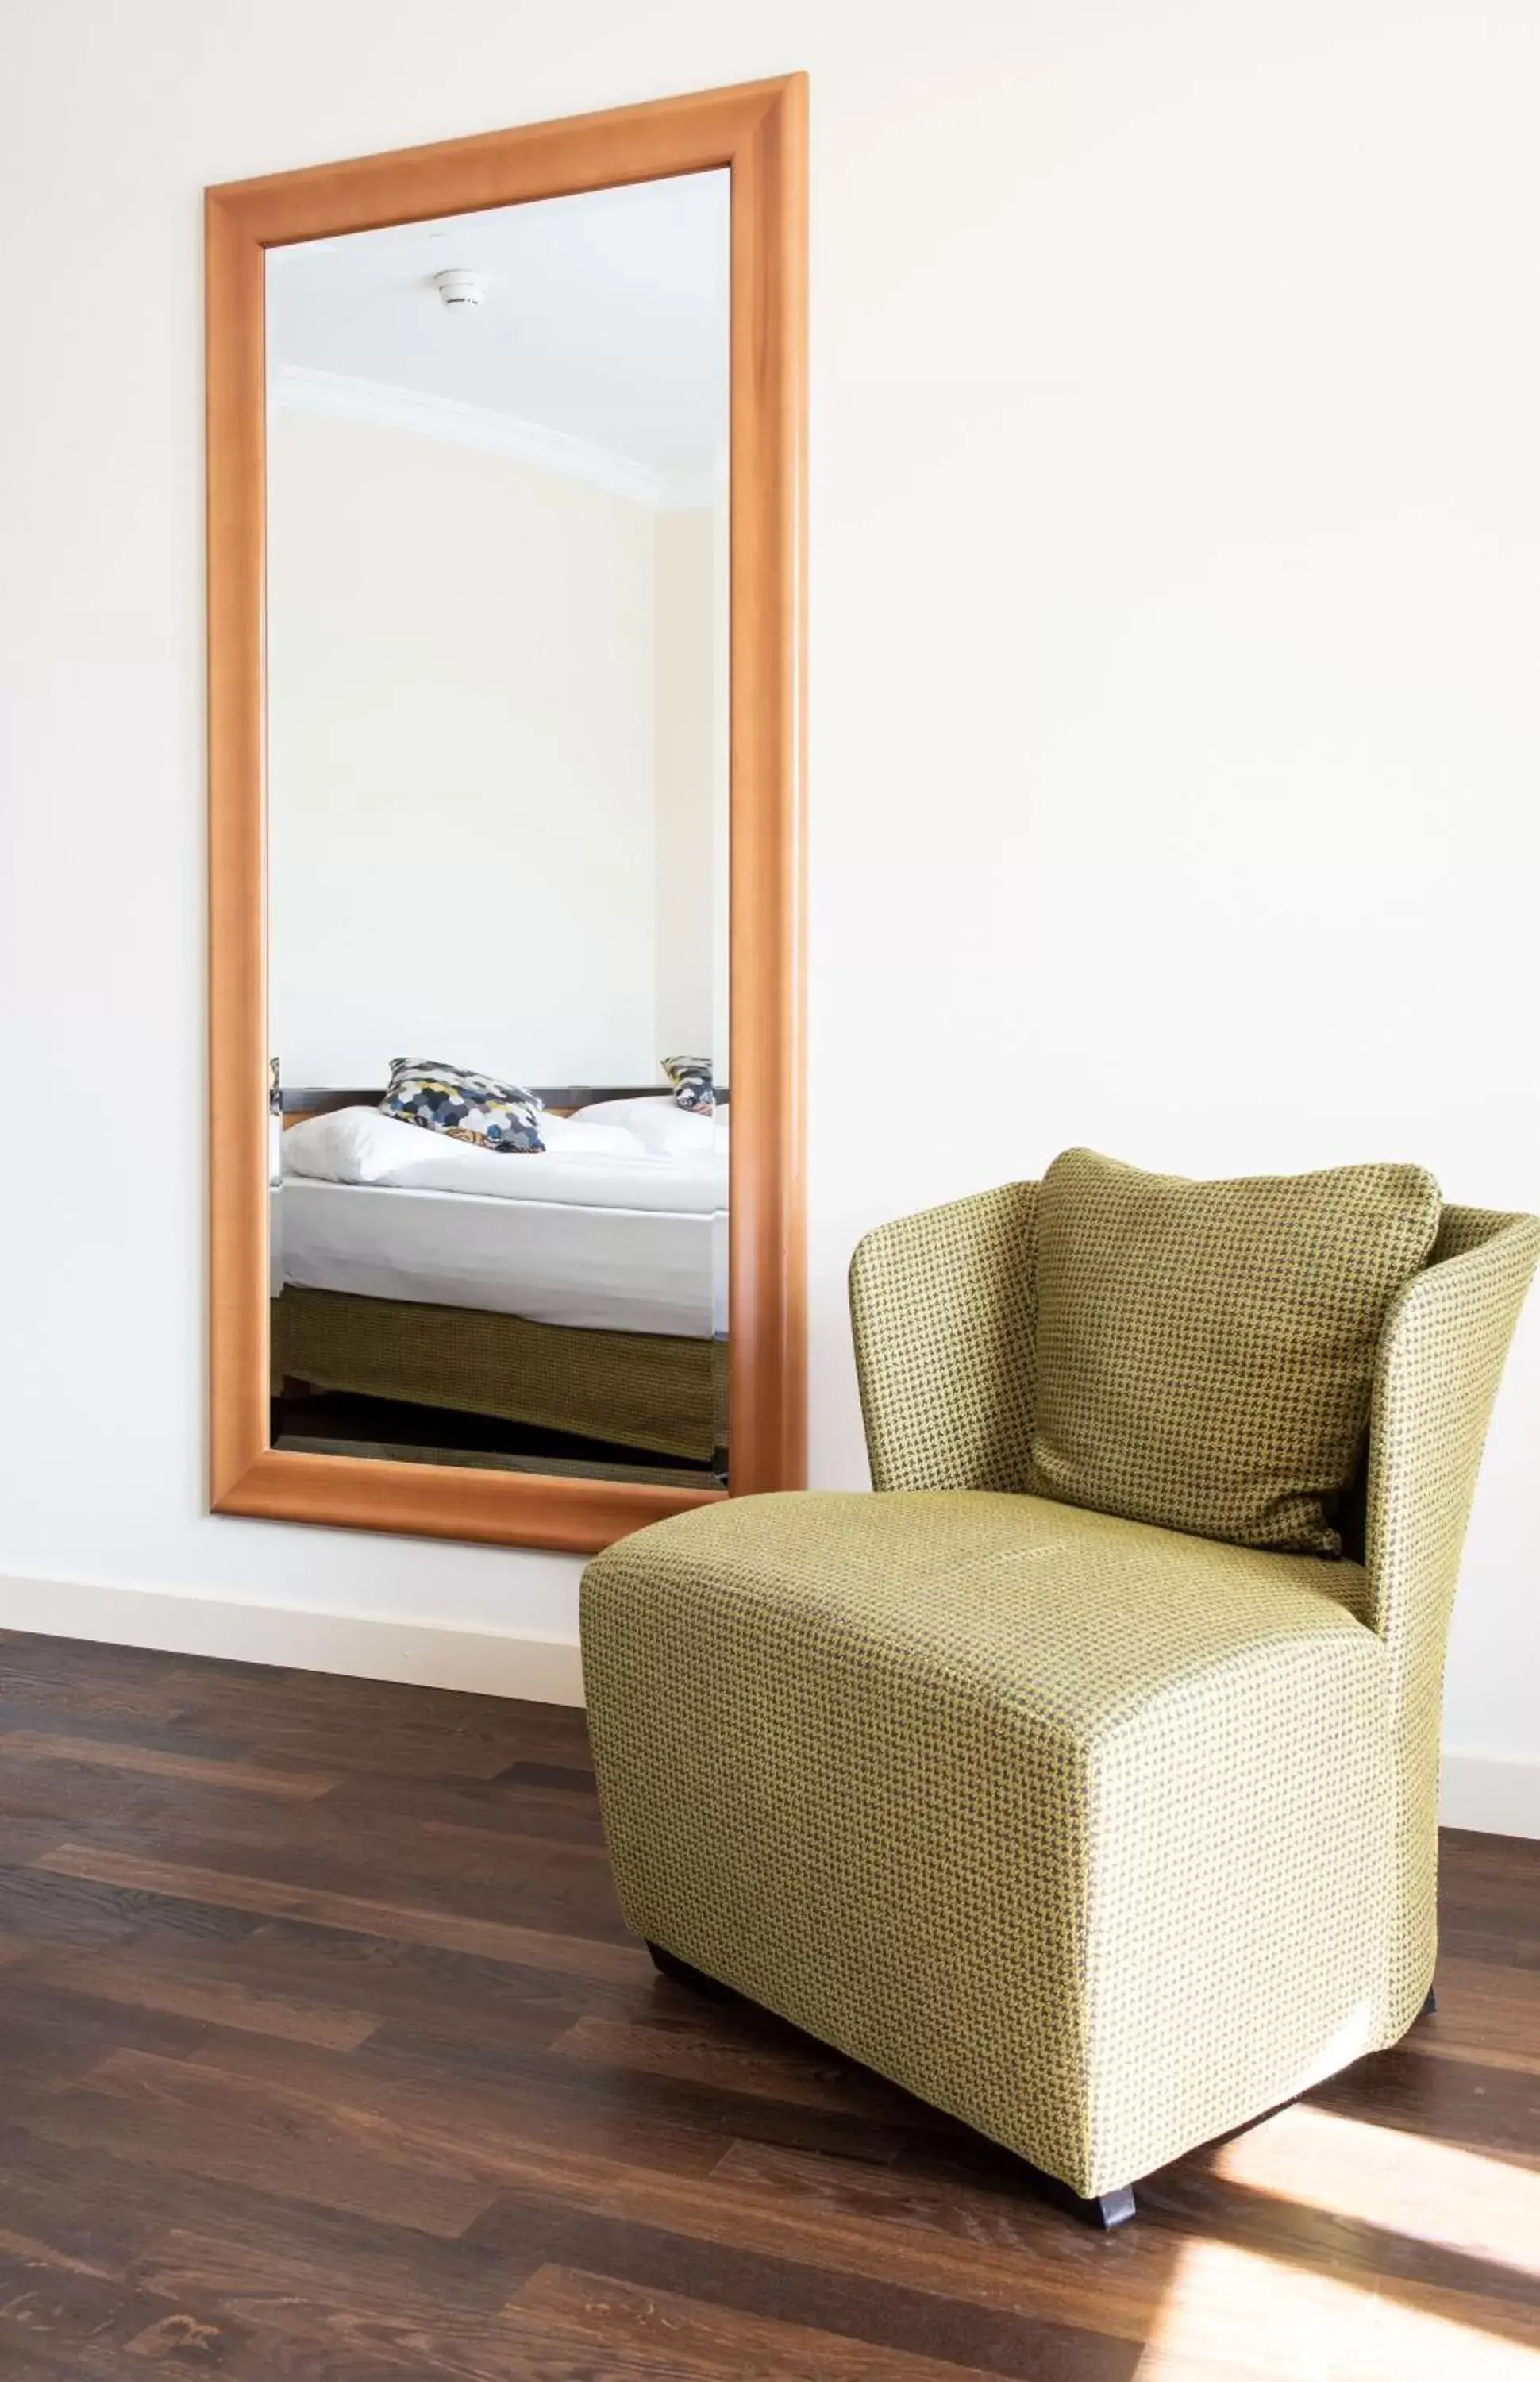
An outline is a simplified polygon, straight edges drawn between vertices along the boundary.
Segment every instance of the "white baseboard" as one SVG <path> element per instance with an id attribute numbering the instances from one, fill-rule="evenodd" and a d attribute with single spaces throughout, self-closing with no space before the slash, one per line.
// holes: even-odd
<path id="1" fill-rule="evenodd" d="M 569 1705 L 583 1701 L 579 1647 L 575 1640 L 479 1632 L 416 1621 L 238 1602 L 210 1597 L 0 1576 L 0 1627 L 97 1641 Z"/>
<path id="2" fill-rule="evenodd" d="M 1522 1757 L 1497 1758 L 1448 1750 L 1443 1756 L 1440 1817 L 1443 1825 L 1540 1839 L 1540 1760 Z"/>

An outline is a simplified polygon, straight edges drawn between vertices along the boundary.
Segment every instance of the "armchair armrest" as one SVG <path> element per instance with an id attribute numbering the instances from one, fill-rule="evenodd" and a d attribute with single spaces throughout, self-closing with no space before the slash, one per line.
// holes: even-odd
<path id="1" fill-rule="evenodd" d="M 1036 1184 L 1007 1185 L 878 1227 L 857 1246 L 850 1271 L 850 1302 L 860 1393 L 874 1487 L 879 1491 L 934 1489 L 1024 1490 L 1029 1464 L 1034 1381 Z"/>
<path id="2" fill-rule="evenodd" d="M 1378 1350 L 1371 1408 L 1365 1548 L 1370 1625 L 1385 1642 L 1398 1764 L 1397 1858 L 1400 1872 L 1403 1920 L 1397 1992 L 1403 2025 L 1416 2013 L 1432 1971 L 1436 1937 L 1436 1828 L 1444 1653 L 1462 1546 L 1490 1415 L 1512 1332 L 1540 1254 L 1540 1219 L 1448 1207 L 1429 1266 L 1408 1283 L 1392 1308 Z"/>

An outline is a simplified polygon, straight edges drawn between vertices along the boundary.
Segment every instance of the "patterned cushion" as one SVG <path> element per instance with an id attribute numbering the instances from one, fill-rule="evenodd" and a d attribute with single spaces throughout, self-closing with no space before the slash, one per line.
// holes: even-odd
<path id="1" fill-rule="evenodd" d="M 1363 1463 L 1376 1346 L 1396 1294 L 1427 1261 L 1438 1226 L 1441 1198 L 1432 1176 L 1412 1165 L 1364 1165 L 1309 1175 L 1202 1183 L 1143 1173 L 1087 1150 L 1069 1150 L 1049 1167 L 1038 1195 L 1037 1390 L 1028 1487 L 1039 1495 L 1191 1534 L 1254 1547 L 1341 1553 L 1337 1515 Z"/>
<path id="2" fill-rule="evenodd" d="M 535 1094 L 524 1087 L 428 1060 L 398 1058 L 392 1061 L 389 1085 L 379 1107 L 386 1115 L 496 1150 L 516 1153 L 540 1153 L 544 1148 L 538 1124 L 543 1103 Z"/>
<path id="3" fill-rule="evenodd" d="M 712 1062 L 706 1057 L 678 1055 L 663 1059 L 660 1063 L 674 1088 L 674 1105 L 688 1111 L 713 1111 L 715 1104 Z"/>

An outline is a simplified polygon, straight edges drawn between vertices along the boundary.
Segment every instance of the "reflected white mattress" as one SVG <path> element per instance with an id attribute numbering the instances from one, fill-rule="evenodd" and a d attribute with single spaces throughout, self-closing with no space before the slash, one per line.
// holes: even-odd
<path id="1" fill-rule="evenodd" d="M 706 1337 L 726 1329 L 726 1214 L 685 1212 L 323 1181 L 289 1173 L 276 1196 L 285 1283 L 365 1295 L 483 1309 L 564 1326 Z M 513 1158 L 498 1161 L 511 1168 L 525 1162 Z"/>
<path id="2" fill-rule="evenodd" d="M 727 1153 L 711 1129 L 663 1099 L 647 1121 L 655 1148 L 628 1130 L 560 1118 L 544 1120 L 552 1146 L 542 1154 L 500 1154 L 355 1107 L 315 1116 L 282 1136 L 283 1185 L 275 1201 L 283 1281 L 299 1286 L 504 1313 L 564 1326 L 706 1337 L 727 1329 Z"/>

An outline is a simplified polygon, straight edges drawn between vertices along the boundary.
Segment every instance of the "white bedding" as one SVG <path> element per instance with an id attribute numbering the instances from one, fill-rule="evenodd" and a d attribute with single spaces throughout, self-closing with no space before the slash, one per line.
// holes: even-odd
<path id="1" fill-rule="evenodd" d="M 280 1237 L 284 1283 L 367 1295 L 481 1308 L 561 1325 L 705 1337 L 727 1327 L 727 1151 L 655 1154 L 613 1127 L 613 1147 L 574 1146 L 556 1132 L 550 1150 L 535 1155 L 492 1152 L 358 1108 L 311 1120 L 285 1134 Z"/>

